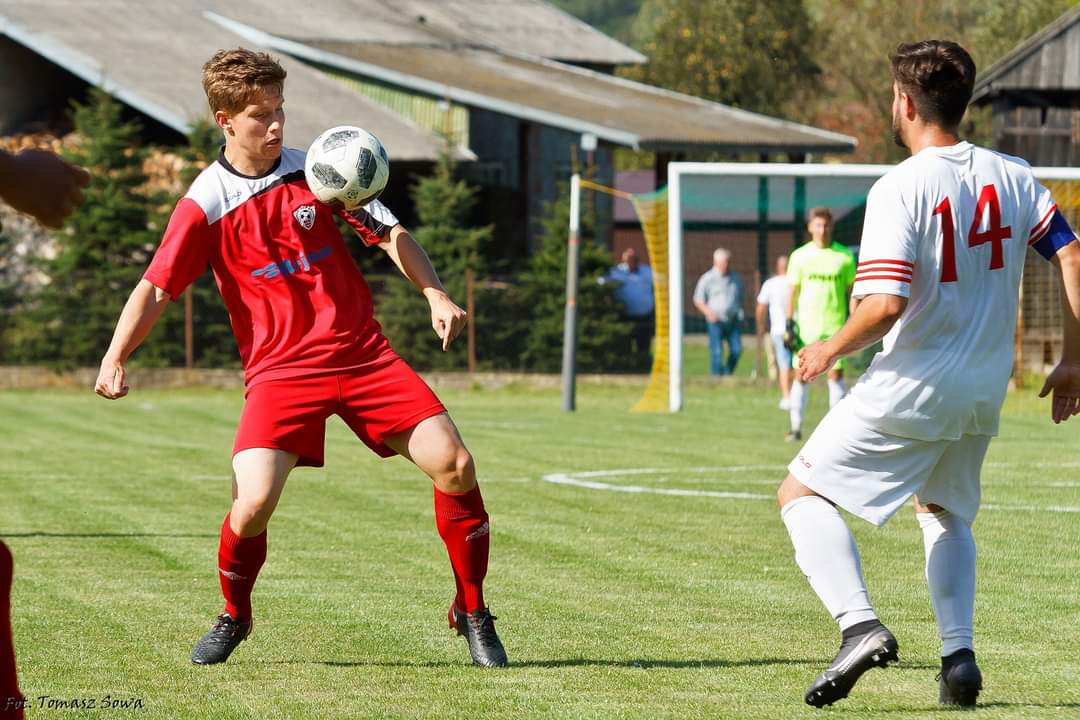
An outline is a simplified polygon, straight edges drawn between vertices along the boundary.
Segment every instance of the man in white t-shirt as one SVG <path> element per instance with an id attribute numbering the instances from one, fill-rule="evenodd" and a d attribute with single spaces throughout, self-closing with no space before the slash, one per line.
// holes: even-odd
<path id="1" fill-rule="evenodd" d="M 791 292 L 791 287 L 786 277 L 788 262 L 787 256 L 781 255 L 776 260 L 776 274 L 763 283 L 757 298 L 756 321 L 761 336 L 767 328 L 777 368 L 778 382 L 781 394 L 780 409 L 788 411 L 792 381 L 792 353 L 784 341 L 788 304 Z M 769 323 L 766 327 L 766 317 Z"/>
<path id="2" fill-rule="evenodd" d="M 894 136 L 913 155 L 881 178 L 869 192 L 853 296 L 861 300 L 851 317 L 835 335 L 801 350 L 797 374 L 804 383 L 826 371 L 841 357 L 883 339 L 883 348 L 852 392 L 828 413 L 791 464 L 777 495 L 799 567 L 843 632 L 836 660 L 807 689 L 805 701 L 818 708 L 845 697 L 864 671 L 897 660 L 898 645 L 869 602 L 854 541 L 836 506 L 881 526 L 913 494 L 926 552 L 926 576 L 943 646 L 939 702 L 973 707 L 983 682 L 973 651 L 975 548 L 971 527 L 979 506 L 981 465 L 998 421 L 1011 369 L 1019 284 L 1029 246 L 1061 269 L 1065 299 L 1063 356 L 1039 395 L 1053 394 L 1051 417 L 1056 424 L 1080 412 L 1080 244 L 1051 197 L 1023 160 L 976 147 L 959 139 L 957 130 L 972 91 L 976 67 L 967 52 L 954 42 L 927 41 L 900 45 L 892 55 Z"/>

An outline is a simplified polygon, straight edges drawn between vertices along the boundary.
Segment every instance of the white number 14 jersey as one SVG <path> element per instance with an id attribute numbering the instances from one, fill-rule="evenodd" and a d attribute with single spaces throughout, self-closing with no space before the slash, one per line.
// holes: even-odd
<path id="1" fill-rule="evenodd" d="M 873 185 L 867 200 L 854 297 L 881 293 L 908 297 L 907 308 L 883 341 L 884 347 L 850 395 L 858 415 L 874 427 L 891 434 L 924 440 L 955 439 L 964 434 L 997 434 L 999 416 L 1012 366 L 1019 285 L 1029 244 L 1048 259 L 1075 237 L 1047 190 L 1035 178 L 1024 160 L 961 142 L 952 146 L 927 148 L 896 166 Z"/>

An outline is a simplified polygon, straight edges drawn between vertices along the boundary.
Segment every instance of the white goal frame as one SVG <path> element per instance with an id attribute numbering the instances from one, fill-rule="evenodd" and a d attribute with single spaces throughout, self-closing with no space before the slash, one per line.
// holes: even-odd
<path id="1" fill-rule="evenodd" d="M 776 177 L 813 177 L 820 178 L 837 177 L 877 179 L 895 166 L 889 165 L 855 164 L 732 163 L 704 163 L 676 162 L 668 164 L 668 284 L 669 318 L 669 410 L 674 413 L 682 409 L 683 401 L 683 365 L 684 305 L 683 301 L 684 283 L 682 200 L 682 177 L 692 175 Z M 1058 167 L 1035 167 L 1034 174 L 1041 180 L 1080 180 L 1080 168 Z"/>

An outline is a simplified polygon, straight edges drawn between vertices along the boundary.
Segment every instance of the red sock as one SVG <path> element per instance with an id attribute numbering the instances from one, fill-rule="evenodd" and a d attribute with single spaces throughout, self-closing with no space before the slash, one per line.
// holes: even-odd
<path id="1" fill-rule="evenodd" d="M 483 500 L 478 486 L 465 494 L 449 494 L 434 488 L 434 502 L 437 529 L 446 546 L 454 574 L 457 587 L 454 607 L 470 613 L 485 607 L 482 586 L 487 571 L 489 552 L 489 535 L 488 516 L 484 509 Z"/>
<path id="2" fill-rule="evenodd" d="M 18 686 L 10 619 L 10 594 L 13 571 L 13 558 L 5 543 L 0 542 L 0 718 L 7 720 L 20 720 L 24 717 L 23 710 L 23 699 Z"/>
<path id="3" fill-rule="evenodd" d="M 251 604 L 251 593 L 258 574 L 266 558 L 267 550 L 267 534 L 265 530 L 257 536 L 246 538 L 238 537 L 230 527 L 230 514 L 226 515 L 221 531 L 218 560 L 220 585 L 226 602 L 225 610 L 233 619 L 244 622 L 250 622 L 252 613 Z"/>

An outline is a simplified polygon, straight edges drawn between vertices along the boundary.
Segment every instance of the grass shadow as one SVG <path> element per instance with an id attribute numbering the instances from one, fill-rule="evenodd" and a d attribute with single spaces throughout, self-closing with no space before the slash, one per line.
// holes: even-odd
<path id="1" fill-rule="evenodd" d="M 33 532 L 10 533 L 0 532 L 0 539 L 9 538 L 92 538 L 106 539 L 147 537 L 162 538 L 217 538 L 219 534 L 213 533 L 110 533 L 106 532 L 100 533 L 67 533 L 32 531 Z"/>
<path id="2" fill-rule="evenodd" d="M 805 665 L 820 662 L 816 660 L 771 658 L 744 660 L 696 659 L 682 660 L 660 660 L 650 659 L 610 660 L 583 658 L 511 661 L 510 668 L 606 667 L 611 668 L 644 669 L 680 669 L 756 667 L 774 665 Z M 333 667 L 404 667 L 427 668 L 464 666 L 464 662 L 452 661 L 387 661 L 303 660 L 274 660 L 252 663 L 274 665 L 300 664 L 323 665 Z"/>

